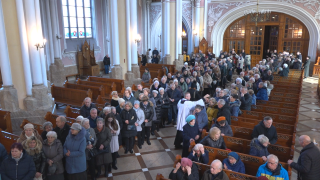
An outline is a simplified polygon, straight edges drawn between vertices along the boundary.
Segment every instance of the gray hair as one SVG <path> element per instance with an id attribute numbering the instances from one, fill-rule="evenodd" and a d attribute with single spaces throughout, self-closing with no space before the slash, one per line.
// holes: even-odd
<path id="1" fill-rule="evenodd" d="M 268 137 L 266 137 L 266 136 L 262 134 L 258 136 L 258 141 L 262 144 L 270 142 L 269 141 Z"/>
<path id="2" fill-rule="evenodd" d="M 216 88 L 216 91 L 221 91 L 221 88 Z"/>
<path id="3" fill-rule="evenodd" d="M 219 167 L 222 171 L 223 167 L 222 162 L 218 159 L 214 159 L 216 160 L 212 161 L 211 165 L 215 163 L 218 163 L 219 165 Z"/>
<path id="4" fill-rule="evenodd" d="M 47 128 L 46 127 L 46 126 L 50 126 L 53 127 L 53 124 L 50 122 L 48 121 L 43 124 L 43 129 Z"/>
<path id="5" fill-rule="evenodd" d="M 203 145 L 199 143 L 195 145 L 193 149 L 194 150 L 196 151 L 200 150 L 201 147 L 203 147 Z"/>
<path id="6" fill-rule="evenodd" d="M 111 110 L 111 107 L 104 107 L 103 112 L 104 113 L 109 112 L 110 114 Z"/>
<path id="7" fill-rule="evenodd" d="M 236 87 L 236 85 L 237 84 L 233 83 L 231 85 L 232 88 Z"/>
<path id="8" fill-rule="evenodd" d="M 277 162 L 275 163 L 279 163 L 279 160 L 277 156 L 273 154 L 271 154 L 267 156 L 267 162 L 269 159 L 273 159 Z"/>
<path id="9" fill-rule="evenodd" d="M 97 124 L 100 120 L 104 125 L 105 122 L 103 118 L 97 118 L 96 122 Z"/>
<path id="10" fill-rule="evenodd" d="M 47 131 L 46 137 L 55 137 L 53 138 L 57 139 L 57 133 L 54 131 L 49 131 L 48 133 Z"/>
<path id="11" fill-rule="evenodd" d="M 86 118 L 85 117 L 82 121 L 81 125 L 83 126 L 85 122 L 90 122 L 90 120 Z"/>
<path id="12" fill-rule="evenodd" d="M 60 118 L 60 121 L 64 122 L 68 122 L 67 121 L 66 117 L 62 116 L 57 117 Z"/>
<path id="13" fill-rule="evenodd" d="M 264 85 L 264 82 L 260 82 L 259 85 L 262 84 L 263 87 L 267 87 Z"/>
<path id="14" fill-rule="evenodd" d="M 225 105 L 225 103 L 226 103 L 224 99 L 219 99 L 218 103 L 222 104 L 220 105 Z"/>
<path id="15" fill-rule="evenodd" d="M 89 100 L 91 101 L 91 98 L 90 97 L 86 97 L 84 100 L 84 101 Z"/>
<path id="16" fill-rule="evenodd" d="M 260 75 L 259 74 L 255 74 L 254 77 L 260 78 Z"/>
<path id="17" fill-rule="evenodd" d="M 252 76 L 250 79 L 250 81 L 256 82 L 255 81 L 255 80 Z"/>
<path id="18" fill-rule="evenodd" d="M 112 106 L 111 108 L 111 112 L 114 108 L 115 109 L 117 108 Z"/>
<path id="19" fill-rule="evenodd" d="M 268 116 L 265 116 L 263 120 L 265 121 L 270 120 L 272 120 L 272 117 Z"/>
<path id="20" fill-rule="evenodd" d="M 90 111 L 90 113 L 95 110 L 97 111 L 97 109 L 96 108 L 92 108 Z"/>
<path id="21" fill-rule="evenodd" d="M 242 83 L 242 79 L 241 78 L 237 78 L 236 81 L 237 82 Z"/>

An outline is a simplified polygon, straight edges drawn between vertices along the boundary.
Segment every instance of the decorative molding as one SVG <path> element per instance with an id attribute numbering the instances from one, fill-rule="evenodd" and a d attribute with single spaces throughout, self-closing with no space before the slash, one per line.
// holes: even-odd
<path id="1" fill-rule="evenodd" d="M 185 18 L 187 22 L 189 27 L 192 29 L 192 3 L 190 2 L 183 2 L 182 5 L 183 3 L 182 8 L 182 14 L 184 18 Z"/>
<path id="2" fill-rule="evenodd" d="M 304 7 L 308 7 L 306 8 L 311 10 L 316 14 L 314 15 L 315 19 L 320 20 L 320 1 L 316 0 L 278 0 L 276 1 L 281 2 L 293 4 L 298 3 L 302 3 Z"/>
<path id="3" fill-rule="evenodd" d="M 151 5 L 150 10 L 150 27 L 154 27 L 153 26 L 156 20 L 158 20 L 158 17 L 161 16 L 162 8 L 160 3 L 160 5 L 156 4 L 158 5 Z"/>

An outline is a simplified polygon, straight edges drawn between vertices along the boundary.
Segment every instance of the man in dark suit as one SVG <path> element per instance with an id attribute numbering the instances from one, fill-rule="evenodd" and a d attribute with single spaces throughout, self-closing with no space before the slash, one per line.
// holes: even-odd
<path id="1" fill-rule="evenodd" d="M 171 124 L 173 118 L 173 122 L 174 126 L 176 124 L 177 112 L 177 104 L 181 98 L 181 94 L 180 92 L 176 87 L 174 83 L 173 82 L 170 86 L 170 88 L 167 92 L 170 102 L 170 106 L 168 114 L 168 121 L 167 125 Z"/>

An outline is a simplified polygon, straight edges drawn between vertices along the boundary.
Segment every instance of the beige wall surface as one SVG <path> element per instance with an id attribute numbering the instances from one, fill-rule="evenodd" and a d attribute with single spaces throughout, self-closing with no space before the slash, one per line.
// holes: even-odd
<path id="1" fill-rule="evenodd" d="M 176 31 L 176 10 L 175 8 L 176 2 L 171 2 L 170 5 L 170 18 L 169 16 L 170 24 L 170 51 L 171 59 L 170 64 L 174 64 L 173 63 L 175 60 L 175 53 Z"/>

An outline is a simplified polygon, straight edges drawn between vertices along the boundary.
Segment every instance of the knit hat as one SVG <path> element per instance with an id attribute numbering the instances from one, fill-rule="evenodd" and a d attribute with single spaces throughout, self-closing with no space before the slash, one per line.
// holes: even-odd
<path id="1" fill-rule="evenodd" d="M 158 94 L 158 91 L 157 90 L 153 90 L 152 93 L 154 93 Z"/>
<path id="2" fill-rule="evenodd" d="M 268 180 L 268 178 L 264 176 L 261 176 L 256 179 L 258 180 Z"/>
<path id="3" fill-rule="evenodd" d="M 34 129 L 34 125 L 29 123 L 24 126 L 24 130 L 27 129 L 31 129 L 29 128 Z"/>
<path id="4" fill-rule="evenodd" d="M 134 101 L 134 106 L 135 104 L 139 104 L 141 103 L 137 100 Z"/>
<path id="5" fill-rule="evenodd" d="M 82 128 L 80 124 L 78 123 L 73 123 L 71 127 L 69 128 L 80 131 Z"/>
<path id="6" fill-rule="evenodd" d="M 124 103 L 126 101 L 122 98 L 119 98 L 118 101 L 119 104 Z"/>
<path id="7" fill-rule="evenodd" d="M 181 167 L 186 167 L 187 166 L 192 167 L 192 161 L 188 158 L 182 158 L 181 161 Z"/>
<path id="8" fill-rule="evenodd" d="M 224 121 L 227 119 L 223 116 L 219 116 L 221 117 L 217 118 L 217 122 L 221 123 L 219 122 Z"/>
<path id="9" fill-rule="evenodd" d="M 186 119 L 187 124 L 188 123 L 194 119 L 196 119 L 194 115 L 189 115 Z"/>
<path id="10" fill-rule="evenodd" d="M 232 157 L 235 158 L 238 162 L 239 156 L 236 152 L 235 152 L 231 152 L 227 155 Z"/>

